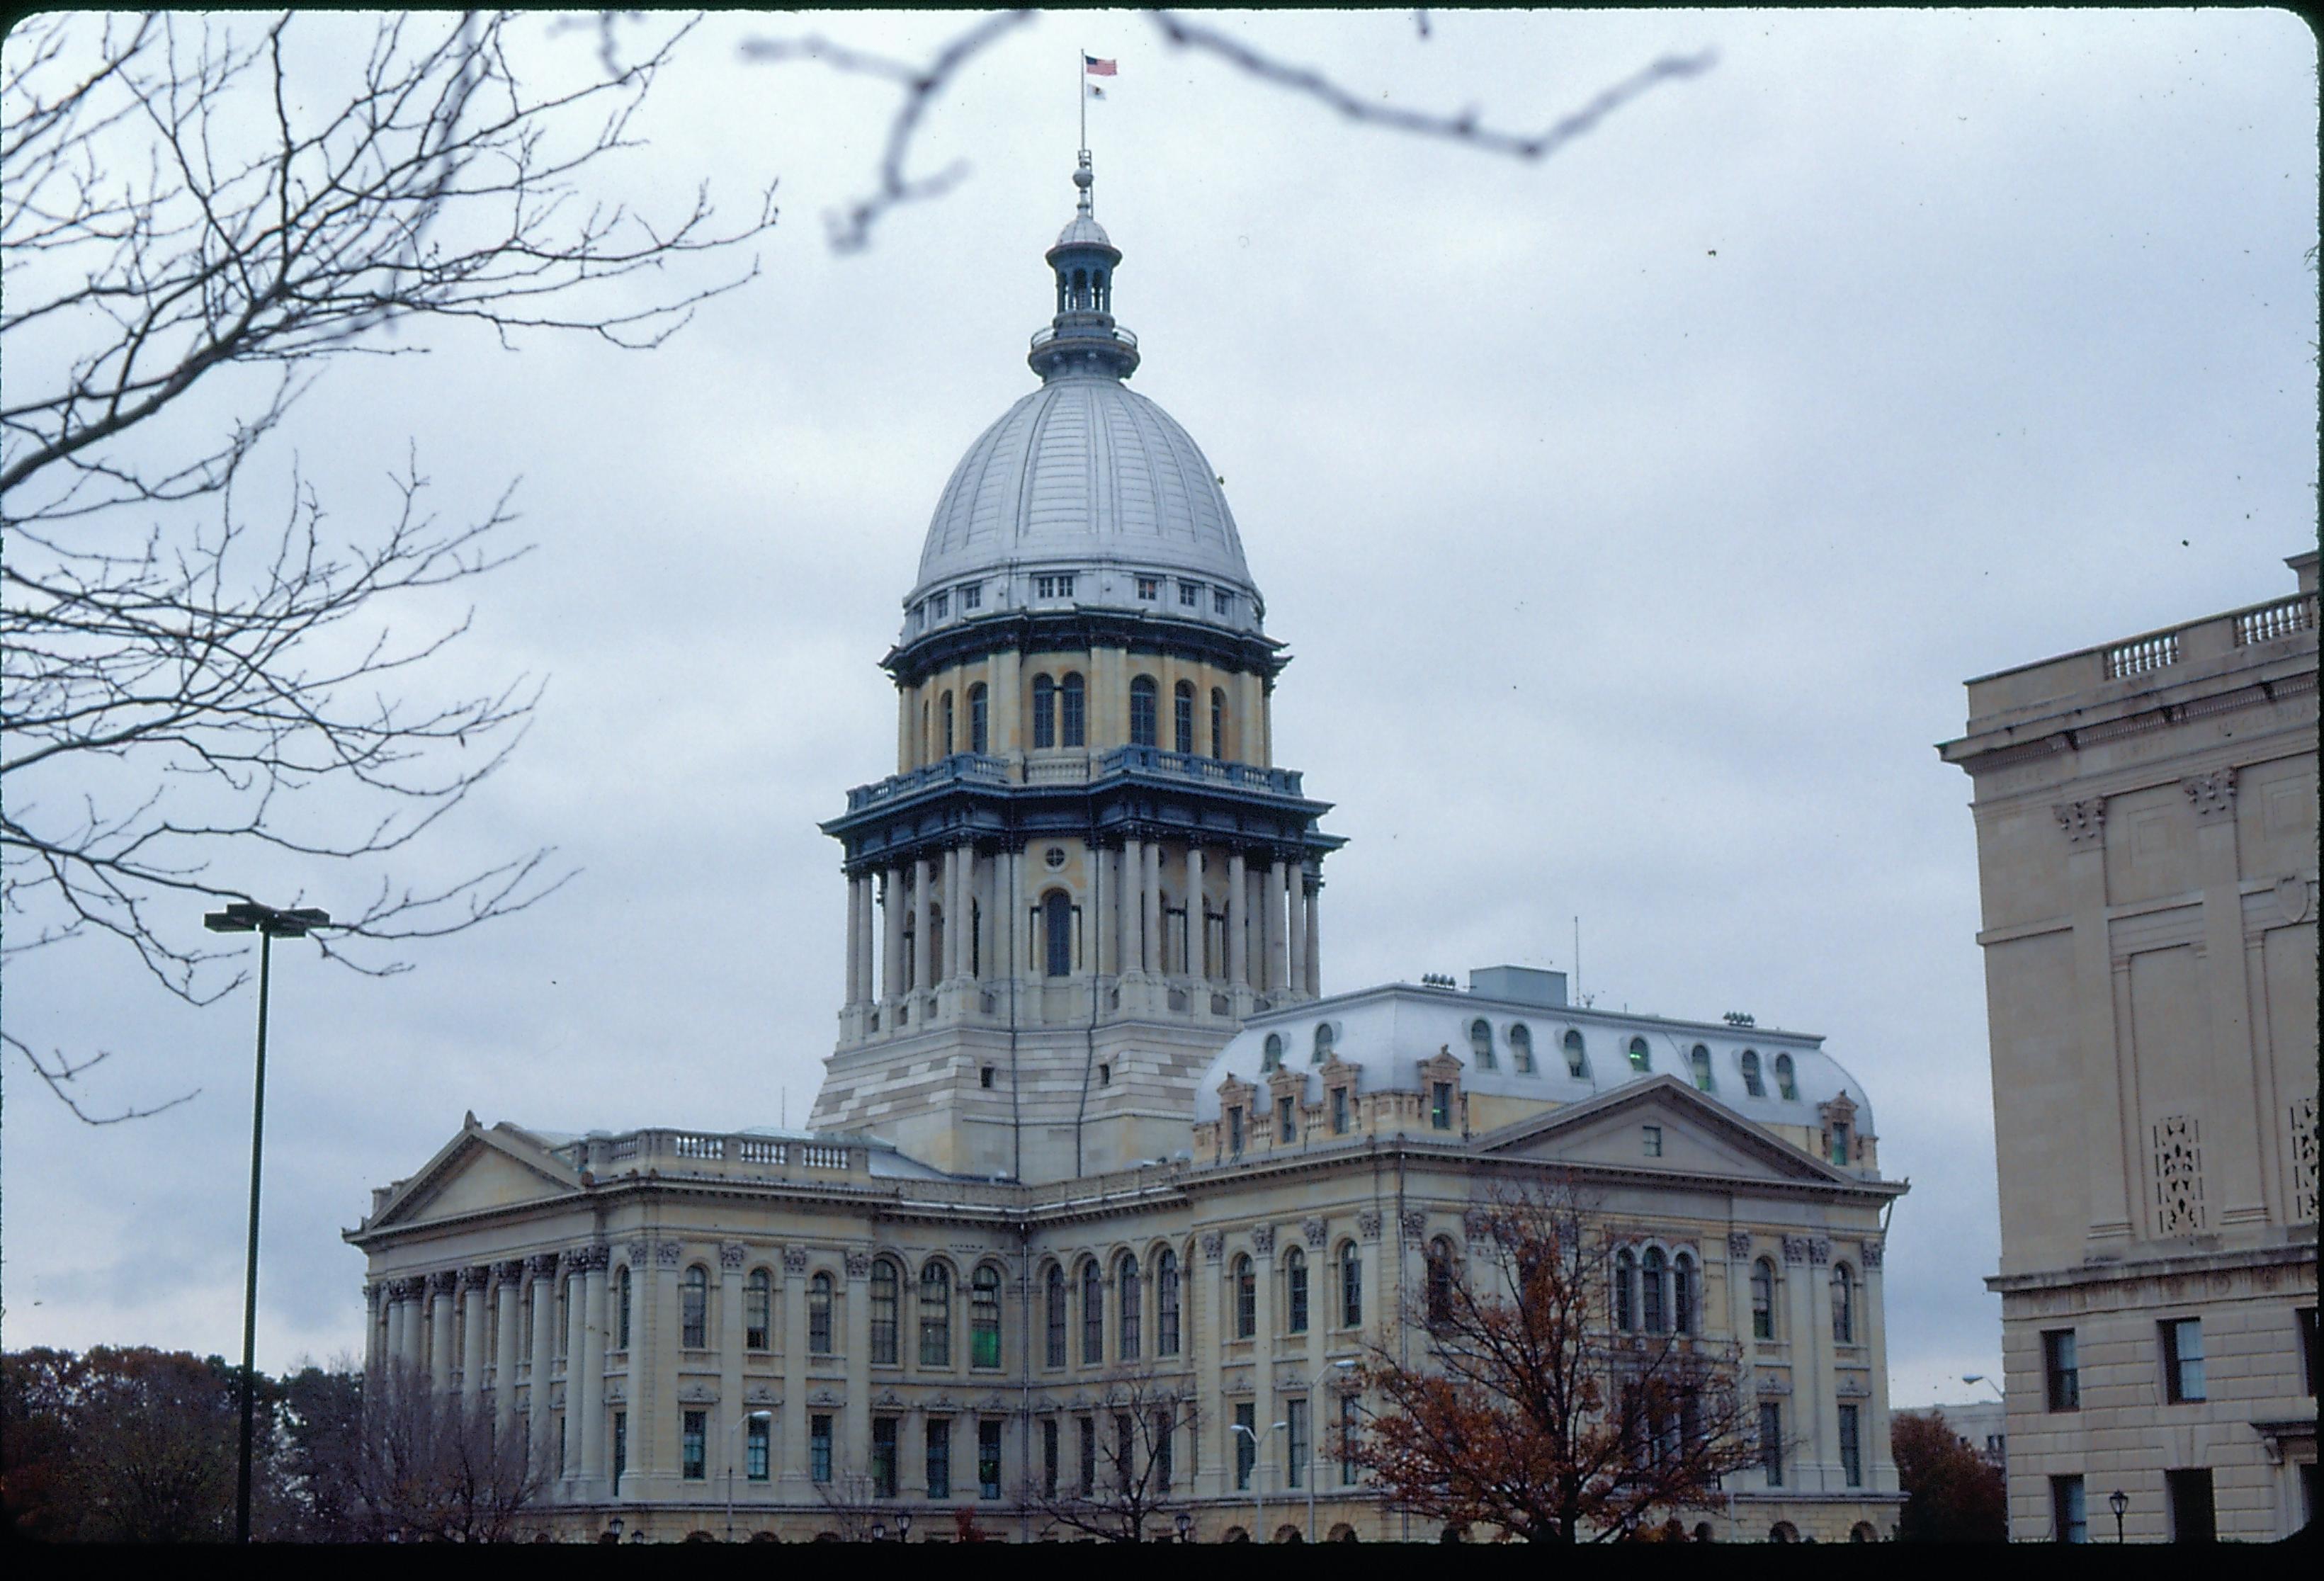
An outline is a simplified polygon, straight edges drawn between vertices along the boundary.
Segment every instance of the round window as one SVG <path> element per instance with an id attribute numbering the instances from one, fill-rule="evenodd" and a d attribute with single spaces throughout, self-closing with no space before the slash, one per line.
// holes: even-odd
<path id="1" fill-rule="evenodd" d="M 1063 847 L 1052 846 L 1046 850 L 1044 859 L 1047 867 L 1053 871 L 1062 868 L 1067 858 Z"/>

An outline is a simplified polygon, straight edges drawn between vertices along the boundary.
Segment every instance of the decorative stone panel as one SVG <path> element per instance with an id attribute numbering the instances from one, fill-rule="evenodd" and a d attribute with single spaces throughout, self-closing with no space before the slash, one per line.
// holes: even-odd
<path id="1" fill-rule="evenodd" d="M 457 1271 L 457 1285 L 462 1293 L 484 1288 L 489 1281 L 491 1275 L 490 1264 L 467 1265 Z"/>
<path id="2" fill-rule="evenodd" d="M 808 1254 L 806 1248 L 795 1246 L 788 1246 L 782 1249 L 781 1257 L 786 1274 L 795 1276 L 806 1274 L 808 1267 Z"/>
<path id="3" fill-rule="evenodd" d="M 511 1259 L 498 1262 L 493 1265 L 495 1282 L 503 1285 L 512 1285 L 521 1283 L 526 1272 L 527 1265 L 525 1259 Z"/>
<path id="4" fill-rule="evenodd" d="M 1868 1239 L 1860 1244 L 1860 1256 L 1863 1266 L 1868 1269 L 1876 1269 L 1883 1266 L 1884 1243 L 1877 1239 Z"/>
<path id="5" fill-rule="evenodd" d="M 610 1247 L 604 1244 L 594 1244 L 574 1249 L 568 1255 L 568 1262 L 574 1271 L 585 1273 L 604 1271 L 610 1260 Z"/>
<path id="6" fill-rule="evenodd" d="M 2102 844 L 2106 810 L 2104 797 L 2060 804 L 2053 808 L 2053 816 L 2070 846 L 2079 848 Z"/>
<path id="7" fill-rule="evenodd" d="M 1201 1235 L 1201 1248 L 1204 1261 L 1215 1263 L 1222 1260 L 1225 1237 L 1220 1231 L 1207 1231 Z"/>
<path id="8" fill-rule="evenodd" d="M 2234 812 L 2236 771 L 2229 765 L 2208 773 L 2187 778 L 2181 781 L 2181 788 L 2192 805 L 2197 817 L 2202 819 L 2225 813 L 2231 818 Z"/>
<path id="9" fill-rule="evenodd" d="M 870 1252 L 859 1249 L 849 1249 L 844 1253 L 846 1276 L 851 1281 L 868 1280 L 872 1260 Z"/>
<path id="10" fill-rule="evenodd" d="M 650 1266 L 651 1259 L 651 1244 L 650 1241 L 641 1239 L 628 1244 L 626 1253 L 627 1262 L 633 1270 L 642 1270 Z"/>
<path id="11" fill-rule="evenodd" d="M 1752 1237 L 1748 1232 L 1738 1231 L 1729 1233 L 1727 1238 L 1727 1250 L 1729 1259 L 1748 1259 L 1752 1249 Z"/>
<path id="12" fill-rule="evenodd" d="M 1367 1209 L 1358 1212 L 1357 1224 L 1360 1237 L 1365 1242 L 1376 1242 L 1379 1240 L 1382 1225 L 1382 1216 L 1377 1210 Z"/>
<path id="13" fill-rule="evenodd" d="M 1325 1246 L 1328 1234 L 1327 1221 L 1320 1216 L 1311 1216 L 1302 1220 L 1301 1232 L 1308 1247 L 1320 1249 Z"/>
<path id="14" fill-rule="evenodd" d="M 656 1244 L 655 1255 L 657 1266 L 667 1269 L 677 1269 L 683 1260 L 683 1247 L 678 1242 L 662 1241 Z"/>
<path id="15" fill-rule="evenodd" d="M 1831 1244 L 1828 1237 L 1815 1236 L 1808 1239 L 1808 1262 L 1814 1266 L 1823 1266 L 1831 1262 Z"/>
<path id="16" fill-rule="evenodd" d="M 1271 1255 L 1275 1248 L 1276 1232 L 1272 1225 L 1260 1225 L 1253 1227 L 1250 1232 L 1250 1240 L 1253 1250 L 1262 1256 Z"/>
<path id="17" fill-rule="evenodd" d="M 426 1276 L 427 1288 L 431 1294 L 452 1294 L 457 1290 L 459 1280 L 459 1270 L 443 1270 L 431 1272 Z"/>
<path id="18" fill-rule="evenodd" d="M 2292 1223 L 2312 1224 L 2319 1218 L 2317 1095 L 2311 1093 L 2293 1102 L 2288 1108 L 2288 1145 L 2286 1151 L 2291 1171 L 2290 1217 Z"/>
<path id="19" fill-rule="evenodd" d="M 1784 1235 L 1781 1239 L 1782 1254 L 1785 1263 L 1794 1265 L 1803 1263 L 1807 1261 L 1809 1253 L 1809 1239 L 1803 1236 Z"/>
<path id="20" fill-rule="evenodd" d="M 558 1272 L 560 1258 L 558 1253 L 544 1253 L 531 1255 L 525 1260 L 526 1271 L 530 1277 L 537 1280 L 553 1280 Z"/>
<path id="21" fill-rule="evenodd" d="M 721 1269 L 729 1271 L 739 1271 L 743 1265 L 746 1256 L 746 1249 L 742 1244 L 723 1244 L 718 1251 Z"/>
<path id="22" fill-rule="evenodd" d="M 1425 1239 L 1426 1232 L 1427 1219 L 1425 1212 L 1418 1210 L 1407 1210 L 1401 1216 L 1401 1228 L 1406 1240 L 1416 1244 Z"/>
<path id="23" fill-rule="evenodd" d="M 2166 1237 L 2202 1234 L 2207 1218 L 2203 1197 L 2199 1120 L 2190 1114 L 2164 1117 L 2152 1126 L 2156 1234 Z"/>

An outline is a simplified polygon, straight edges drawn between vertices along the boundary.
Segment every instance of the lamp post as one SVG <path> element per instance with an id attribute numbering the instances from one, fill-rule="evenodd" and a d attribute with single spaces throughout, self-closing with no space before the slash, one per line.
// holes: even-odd
<path id="1" fill-rule="evenodd" d="M 1194 1523 L 1193 1517 L 1186 1512 L 1182 1510 L 1176 1514 L 1175 1521 L 1177 1540 L 1182 1546 L 1190 1541 L 1190 1533 Z"/>
<path id="2" fill-rule="evenodd" d="M 2126 1493 L 2119 1488 L 2108 1496 L 2107 1503 L 2116 1521 L 2118 1545 L 2124 1541 L 2124 1517 L 2129 1502 Z"/>
<path id="3" fill-rule="evenodd" d="M 1351 1358 L 1343 1358 L 1330 1363 L 1310 1381 L 1308 1392 L 1310 1417 L 1309 1464 L 1306 1467 L 1307 1496 L 1307 1542 L 1312 1546 L 1316 1540 L 1316 1498 L 1315 1490 L 1320 1461 L 1320 1424 L 1315 1419 L 1315 1403 L 1323 1380 L 1333 1373 L 1352 1371 L 1359 1364 Z"/>
<path id="4" fill-rule="evenodd" d="M 244 1544 L 250 1542 L 254 1401 L 254 1331 L 259 1240 L 263 1105 L 272 939 L 276 937 L 297 938 L 329 922 L 328 913 L 311 908 L 286 910 L 240 901 L 205 916 L 205 927 L 218 933 L 256 931 L 262 938 L 245 1275 L 245 1300 L 243 1344 L 236 1540 Z"/>
<path id="5" fill-rule="evenodd" d="M 725 1541 L 733 1542 L 734 1502 L 734 1456 L 737 1443 L 746 1425 L 752 1422 L 771 1422 L 772 1412 L 761 1410 L 748 1412 L 734 1422 L 730 1429 L 728 1453 Z"/>
<path id="6" fill-rule="evenodd" d="M 908 1542 L 908 1537 L 912 1523 L 912 1516 L 909 1511 L 901 1511 L 897 1517 L 898 1539 L 899 1542 Z"/>
<path id="7" fill-rule="evenodd" d="M 1250 1441 L 1253 1462 L 1252 1469 L 1255 1497 L 1254 1524 L 1251 1541 L 1263 1543 L 1264 1502 L 1264 1478 L 1265 1464 L 1260 1450 L 1264 1438 L 1277 1430 L 1285 1428 L 1286 1424 L 1279 1419 L 1259 1433 L 1240 1422 L 1233 1424 L 1232 1430 L 1242 1435 Z"/>
<path id="8" fill-rule="evenodd" d="M 1997 1399 L 2003 1400 L 2006 1404 L 2006 1395 L 2000 1387 L 1986 1375 L 1979 1373 L 1960 1375 L 1960 1381 L 1967 1384 L 1984 1383 L 1996 1393 Z"/>

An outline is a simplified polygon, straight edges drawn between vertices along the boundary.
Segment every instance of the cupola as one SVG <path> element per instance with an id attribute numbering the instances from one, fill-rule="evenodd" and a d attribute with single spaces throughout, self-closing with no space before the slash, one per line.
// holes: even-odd
<path id="1" fill-rule="evenodd" d="M 1092 374 L 1126 380 L 1140 362 L 1135 336 L 1114 322 L 1111 300 L 1114 274 L 1122 255 L 1094 218 L 1093 209 L 1093 174 L 1088 150 L 1082 150 L 1073 180 L 1078 190 L 1075 214 L 1045 256 L 1055 275 L 1056 308 L 1051 325 L 1035 335 L 1028 362 L 1045 381 L 1074 374 Z"/>

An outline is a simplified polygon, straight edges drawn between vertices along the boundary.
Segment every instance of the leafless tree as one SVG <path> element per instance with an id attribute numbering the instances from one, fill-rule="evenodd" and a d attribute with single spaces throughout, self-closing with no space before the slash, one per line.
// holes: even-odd
<path id="1" fill-rule="evenodd" d="M 172 994 L 201 1005 L 242 981 L 199 931 L 200 903 L 216 899 L 299 900 L 324 869 L 355 869 L 324 952 L 372 973 L 402 969 L 396 944 L 452 933 L 534 903 L 566 877 L 543 848 L 450 876 L 415 877 L 422 837 L 508 760 L 540 693 L 528 676 L 429 697 L 440 659 L 469 625 L 445 600 L 523 551 L 506 541 L 510 500 L 448 522 L 429 508 L 427 476 L 392 440 L 377 459 L 393 481 L 392 510 L 342 522 L 296 471 L 281 499 L 261 504 L 249 460 L 327 366 L 352 356 L 412 353 L 426 323 L 466 324 L 510 345 L 533 331 L 575 331 L 628 347 L 659 345 L 706 300 L 756 274 L 739 251 L 774 222 L 771 190 L 742 224 L 722 227 L 703 189 L 657 217 L 589 198 L 591 178 L 638 142 L 633 118 L 691 23 L 640 24 L 659 35 L 567 87 L 537 92 L 511 61 L 519 17 L 416 14 L 371 20 L 73 13 L 37 17 L 9 33 L 0 73 L 0 332 L 8 375 L 0 405 L 0 898 L 10 957 L 83 936 L 113 939 Z M 152 1111 L 92 1114 L 75 1085 L 104 1054 L 39 1049 L 0 1033 L 73 1112 L 95 1123 Z"/>
<path id="2" fill-rule="evenodd" d="M 396 1364 L 366 1381 L 360 1430 L 335 1445 L 337 1452 L 318 1467 L 318 1479 L 330 1484 L 329 1499 L 347 1530 L 333 1534 L 359 1540 L 484 1542 L 512 1540 L 544 1492 L 550 1473 L 540 1456 L 530 1454 L 521 1422 L 501 1431 L 489 1401 L 480 1405 L 434 1389 L 426 1375 Z"/>
<path id="3" fill-rule="evenodd" d="M 859 1542 L 873 1540 L 874 1528 L 883 1521 L 888 1507 L 881 1500 L 872 1476 L 859 1474 L 836 1475 L 815 1484 L 816 1493 L 830 1520 L 832 1532 L 842 1541 Z"/>
<path id="4" fill-rule="evenodd" d="M 1172 1531 L 1171 1516 L 1186 1505 L 1191 1490 L 1173 1457 L 1174 1436 L 1200 1430 L 1195 1397 L 1183 1381 L 1136 1364 L 1124 1364 L 1109 1373 L 1099 1385 L 1095 1402 L 1064 1414 L 1076 1419 L 1078 1464 L 1061 1465 L 1054 1484 L 1040 1474 L 1028 1492 L 1027 1504 L 1051 1525 L 1111 1541 L 1140 1542 Z"/>

